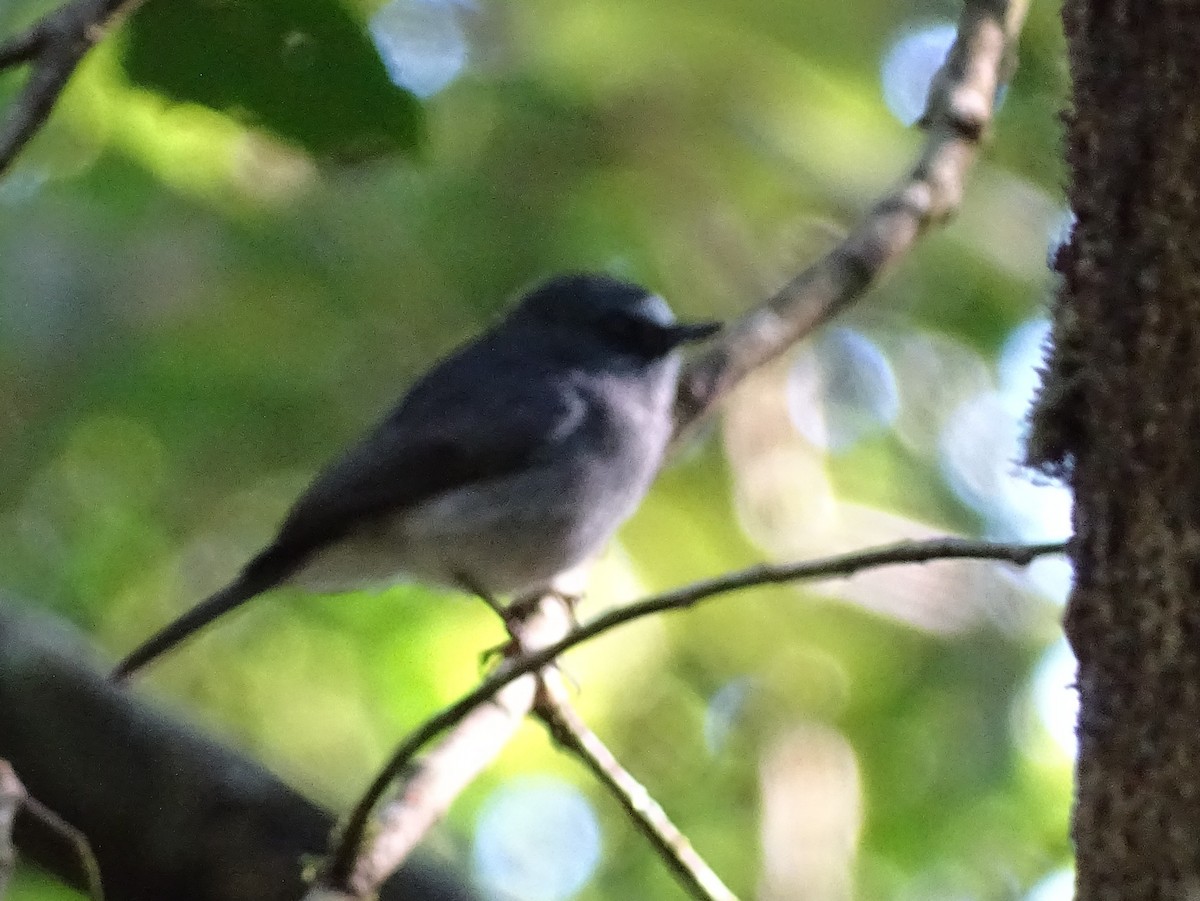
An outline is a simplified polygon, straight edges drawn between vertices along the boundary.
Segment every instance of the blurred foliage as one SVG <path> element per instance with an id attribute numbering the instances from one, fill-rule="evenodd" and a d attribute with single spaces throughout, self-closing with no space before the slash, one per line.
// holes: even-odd
<path id="1" fill-rule="evenodd" d="M 453 84 L 423 103 L 387 86 L 365 36 L 374 2 L 152 2 L 83 65 L 51 123 L 0 187 L 0 519 L 0 585 L 78 622 L 114 657 L 227 578 L 264 539 L 315 468 L 373 420 L 431 360 L 480 327 L 530 280 L 563 269 L 603 267 L 654 285 L 683 317 L 734 316 L 828 246 L 910 165 L 920 136 L 896 122 L 882 102 L 879 61 L 899 34 L 957 14 L 952 2 L 793 4 L 765 0 L 536 0 L 472 5 L 471 64 Z M 1056 631 L 1058 608 L 1025 577 L 1001 568 L 950 564 L 836 585 L 754 591 L 635 627 L 579 650 L 568 663 L 585 714 L 742 898 L 1016 899 L 1066 861 L 1070 763 L 1031 711 L 1031 672 Z M 1050 289 L 1045 246 L 1062 215 L 1057 121 L 1066 75 L 1053 7 L 1035 3 L 1020 62 L 961 214 L 838 323 L 869 339 L 894 373 L 900 412 L 834 453 L 791 426 L 804 400 L 785 362 L 740 392 L 725 417 L 675 460 L 594 574 L 588 611 L 765 558 L 794 558 L 940 530 L 1005 532 L 948 471 L 945 436 L 962 404 L 1000 384 L 999 358 L 1012 329 L 1042 311 Z M 318 799 L 345 806 L 401 734 L 477 679 L 480 652 L 500 640 L 500 629 L 479 602 L 405 585 L 383 594 L 323 599 L 281 592 L 257 602 L 156 667 L 147 684 Z M 447 844 L 466 852 L 477 811 L 492 791 L 515 774 L 553 773 L 582 787 L 601 818 L 604 856 L 582 899 L 681 898 L 665 870 L 605 796 L 532 725 L 451 812 Z M 809 894 L 785 895 L 769 851 L 791 829 L 797 850 L 840 836 L 819 859 L 850 874 L 811 882 Z M 15 28 L 47 4 L 20 1 L 0 10 L 0 27 Z M 61 897 L 29 874 L 12 895 L 20 901 Z M 361 150 L 411 150 L 420 130 L 423 153 L 348 164 Z"/>
<path id="2" fill-rule="evenodd" d="M 135 84 L 159 92 L 174 101 L 191 101 L 231 115 L 249 125 L 269 131 L 319 156 L 346 160 L 410 149 L 416 140 L 419 107 L 414 98 L 391 83 L 376 50 L 356 19 L 334 0 L 181 0 L 177 2 L 147 4 L 133 16 L 121 42 L 120 53 L 125 71 Z"/>

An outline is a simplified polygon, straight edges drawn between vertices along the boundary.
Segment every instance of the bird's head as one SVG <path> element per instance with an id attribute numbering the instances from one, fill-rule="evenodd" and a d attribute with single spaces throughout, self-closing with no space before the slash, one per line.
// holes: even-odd
<path id="1" fill-rule="evenodd" d="M 581 339 L 600 343 L 616 352 L 650 361 L 664 357 L 683 344 L 703 340 L 719 330 L 722 324 L 716 322 L 678 323 L 666 302 L 662 297 L 640 286 L 603 274 L 580 273 L 559 276 L 542 283 L 525 295 L 509 315 L 511 321 L 551 327 L 563 334 L 575 334 Z"/>

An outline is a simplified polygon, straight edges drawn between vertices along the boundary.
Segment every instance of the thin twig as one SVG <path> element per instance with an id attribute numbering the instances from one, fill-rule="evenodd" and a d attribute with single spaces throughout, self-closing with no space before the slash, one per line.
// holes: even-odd
<path id="1" fill-rule="evenodd" d="M 360 845 L 372 812 L 391 783 L 410 766 L 414 757 L 431 739 L 460 723 L 473 709 L 492 700 L 502 688 L 523 676 L 543 669 L 568 649 L 626 623 L 663 612 L 690 608 L 705 599 L 757 586 L 848 576 L 860 571 L 883 566 L 955 559 L 997 560 L 1025 566 L 1037 557 L 1065 552 L 1066 542 L 1030 545 L 942 538 L 915 542 L 902 542 L 874 549 L 785 565 L 760 565 L 682 587 L 600 615 L 554 643 L 519 658 L 506 660 L 506 667 L 483 681 L 478 687 L 427 720 L 405 738 L 356 807 L 331 856 L 337 868 L 348 871 Z"/>
<path id="2" fill-rule="evenodd" d="M 629 816 L 640 833 L 649 841 L 692 897 L 701 901 L 737 901 L 737 897 L 708 865 L 644 787 L 622 766 L 616 757 L 584 721 L 571 704 L 562 677 L 556 670 L 548 669 L 539 674 L 539 693 L 532 712 L 546 727 L 560 746 L 577 757 L 601 783 L 607 787 Z"/>
<path id="3" fill-rule="evenodd" d="M 22 32 L 0 44 L 0 71 L 28 63 L 31 70 L 25 83 L 0 126 L 0 176 L 8 169 L 17 155 L 45 123 L 72 74 L 87 52 L 104 37 L 108 29 L 116 20 L 132 11 L 144 0 L 74 0 L 49 13 Z"/>
<path id="4" fill-rule="evenodd" d="M 511 681 L 485 704 L 478 705 L 437 748 L 403 773 L 402 784 L 394 798 L 372 817 L 378 803 L 398 774 L 389 768 L 378 776 L 348 819 L 327 866 L 309 898 L 326 897 L 318 892 L 340 892 L 345 897 L 364 897 L 373 892 L 404 859 L 460 793 L 503 748 L 533 707 L 537 689 L 535 677 L 526 673 L 526 678 Z M 570 631 L 574 619 L 566 602 L 550 595 L 524 611 L 522 616 L 509 622 L 515 641 L 501 665 L 500 673 L 523 655 L 556 643 Z M 372 820 L 375 824 L 368 841 L 363 839 Z"/>
<path id="5" fill-rule="evenodd" d="M 981 141 L 990 124 L 997 91 L 1012 62 L 1016 39 L 1026 15 L 1029 0 L 967 0 L 960 15 L 956 42 L 932 84 L 921 124 L 928 134 L 922 152 L 907 179 L 891 194 L 883 198 L 839 245 L 793 278 L 767 302 L 743 315 L 720 335 L 703 354 L 686 366 L 676 403 L 677 436 L 688 431 L 751 372 L 778 357 L 869 290 L 884 272 L 906 255 L 930 226 L 945 222 L 960 206 L 968 171 L 976 159 Z"/>
<path id="6" fill-rule="evenodd" d="M 403 861 L 436 822 L 440 820 L 451 804 L 508 743 L 523 721 L 532 704 L 536 688 L 535 677 L 531 675 L 507 685 L 487 704 L 478 706 L 445 741 L 414 764 L 393 797 L 374 816 L 374 833 L 366 848 L 358 851 L 352 858 L 353 869 L 342 877 L 352 897 L 367 897 L 377 890 L 395 868 L 393 861 Z M 492 755 L 480 754 L 479 748 L 493 749 Z"/>

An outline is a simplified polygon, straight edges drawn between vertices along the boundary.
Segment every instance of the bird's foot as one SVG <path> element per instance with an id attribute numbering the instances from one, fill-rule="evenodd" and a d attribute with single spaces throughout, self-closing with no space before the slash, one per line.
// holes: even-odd
<path id="1" fill-rule="evenodd" d="M 509 619 L 521 620 L 532 614 L 544 598 L 551 597 L 558 599 L 562 604 L 568 616 L 572 630 L 580 625 L 577 613 L 578 605 L 583 601 L 584 597 L 582 590 L 567 589 L 553 585 L 547 588 L 516 599 L 506 609 L 505 617 L 507 625 Z"/>
<path id="2" fill-rule="evenodd" d="M 517 656 L 529 639 L 526 625 L 537 613 L 543 600 L 549 596 L 558 599 L 569 620 L 570 629 L 578 628 L 579 623 L 575 610 L 582 597 L 581 593 L 564 591 L 555 586 L 519 597 L 507 605 L 501 605 L 493 597 L 477 588 L 470 589 L 483 599 L 502 620 L 511 640 L 483 651 L 480 658 L 481 667 L 485 672 L 490 671 L 504 658 Z"/>

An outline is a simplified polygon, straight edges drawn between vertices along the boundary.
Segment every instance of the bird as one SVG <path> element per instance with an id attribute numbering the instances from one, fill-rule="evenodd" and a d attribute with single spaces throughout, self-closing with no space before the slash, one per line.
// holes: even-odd
<path id="1" fill-rule="evenodd" d="M 319 473 L 287 513 L 273 540 L 250 560 L 229 583 L 148 638 L 120 662 L 111 676 L 118 684 L 223 615 L 275 587 L 292 586 L 316 592 L 346 591 L 406 580 L 479 595 L 498 608 L 497 597 L 527 598 L 551 589 L 556 577 L 593 557 L 640 504 L 659 469 L 672 434 L 674 403 L 684 345 L 708 338 L 722 328 L 719 322 L 679 323 L 661 295 L 608 274 L 581 272 L 557 276 L 532 287 L 492 326 L 433 365 L 374 428 Z"/>

